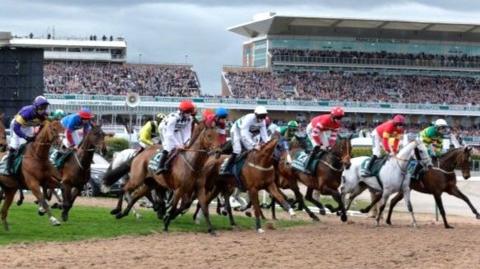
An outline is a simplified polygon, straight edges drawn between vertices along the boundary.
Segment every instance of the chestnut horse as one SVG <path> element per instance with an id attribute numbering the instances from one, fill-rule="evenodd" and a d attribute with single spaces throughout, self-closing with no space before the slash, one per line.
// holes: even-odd
<path id="1" fill-rule="evenodd" d="M 470 164 L 472 147 L 462 147 L 451 150 L 440 157 L 438 167 L 434 167 L 426 171 L 421 180 L 412 180 L 410 183 L 410 188 L 419 192 L 433 195 L 440 212 L 442 216 L 445 228 L 454 228 L 448 224 L 441 196 L 443 192 L 447 193 L 465 201 L 473 212 L 477 219 L 480 219 L 480 215 L 466 195 L 461 192 L 456 185 L 457 181 L 454 169 L 458 167 L 461 169 L 463 177 L 467 180 L 470 176 Z M 403 199 L 403 195 L 400 191 L 390 202 L 390 206 L 386 223 L 391 225 L 391 217 L 393 209 L 398 202 Z"/>
<path id="2" fill-rule="evenodd" d="M 58 187 L 58 182 L 54 182 L 51 178 L 60 178 L 58 172 L 49 161 L 49 151 L 51 146 L 60 143 L 59 134 L 64 130 L 59 121 L 47 122 L 43 125 L 34 142 L 27 144 L 25 149 L 21 167 L 18 175 L 14 175 L 8 176 L 4 175 L 0 175 L 0 183 L 5 193 L 5 200 L 1 210 L 1 219 L 5 230 L 9 229 L 7 221 L 8 211 L 13 200 L 16 190 L 23 188 L 27 188 L 31 190 L 33 195 L 37 198 L 39 205 L 39 214 L 43 214 L 43 209 L 48 214 L 51 224 L 55 226 L 60 225 L 60 222 L 52 215 L 47 202 L 41 189 L 52 188 Z"/>
<path id="3" fill-rule="evenodd" d="M 171 221 L 190 206 L 195 196 L 195 181 L 200 175 L 204 163 L 207 159 L 210 152 L 219 150 L 218 135 L 214 124 L 208 126 L 202 122 L 195 126 L 189 145 L 184 149 L 179 149 L 178 155 L 172 160 L 169 171 L 159 175 L 157 175 L 149 170 L 148 165 L 153 156 L 157 153 L 157 149 L 153 148 L 149 148 L 140 153 L 132 162 L 129 179 L 124 187 L 124 192 L 133 192 L 132 197 L 124 211 L 116 215 L 117 218 L 121 218 L 127 215 L 136 201 L 143 196 L 150 190 L 151 186 L 157 184 L 162 187 L 173 191 L 172 201 L 170 210 L 164 217 L 164 230 L 167 231 Z M 181 203 L 179 209 L 177 206 L 181 199 Z"/>
<path id="4" fill-rule="evenodd" d="M 293 217 L 295 214 L 279 190 L 275 182 L 275 170 L 273 164 L 273 152 L 277 143 L 277 139 L 273 139 L 261 146 L 260 150 L 252 150 L 246 153 L 245 165 L 241 169 L 240 179 L 243 185 L 249 194 L 250 200 L 254 208 L 256 229 L 260 233 L 265 232 L 261 227 L 261 219 L 260 221 L 261 211 L 258 196 L 258 191 L 265 188 L 289 213 Z M 213 228 L 209 218 L 208 205 L 221 191 L 225 198 L 226 208 L 230 218 L 230 224 L 234 226 L 231 209 L 229 202 L 229 195 L 233 192 L 235 185 L 235 178 L 232 176 L 219 176 L 220 168 L 225 159 L 229 157 L 228 155 L 223 155 L 219 158 L 209 158 L 205 164 L 203 173 L 199 180 L 198 196 L 198 200 L 208 226 L 208 231 L 213 234 Z"/>
<path id="5" fill-rule="evenodd" d="M 341 176 L 345 166 L 347 169 L 350 165 L 350 161 L 352 150 L 351 141 L 351 136 L 346 137 L 338 136 L 335 144 L 330 151 L 324 153 L 317 165 L 315 175 L 311 175 L 298 171 L 293 168 L 286 162 L 287 152 L 283 153 L 278 165 L 279 178 L 278 183 L 280 188 L 289 189 L 293 190 L 300 208 L 304 208 L 312 219 L 319 220 L 305 205 L 301 194 L 298 188 L 298 181 L 307 186 L 306 200 L 311 202 L 316 205 L 319 209 L 323 209 L 323 205 L 312 197 L 313 190 L 317 190 L 324 195 L 331 195 L 338 205 L 337 209 L 327 205 L 330 211 L 335 212 L 340 211 L 341 219 L 344 223 L 347 219 L 345 207 L 338 189 L 341 183 Z M 290 153 L 293 157 L 298 152 L 304 149 L 298 145 L 290 149 Z M 271 212 L 274 214 L 274 205 Z"/>
<path id="6" fill-rule="evenodd" d="M 98 150 L 102 152 L 102 153 L 106 151 L 105 139 L 105 133 L 102 131 L 101 126 L 95 125 L 92 128 L 84 138 L 78 147 L 71 155 L 60 170 L 62 176 L 61 178 L 63 199 L 62 210 L 62 221 L 68 221 L 68 214 L 75 200 L 78 196 L 86 183 L 90 180 L 90 168 L 93 158 L 94 152 Z"/>

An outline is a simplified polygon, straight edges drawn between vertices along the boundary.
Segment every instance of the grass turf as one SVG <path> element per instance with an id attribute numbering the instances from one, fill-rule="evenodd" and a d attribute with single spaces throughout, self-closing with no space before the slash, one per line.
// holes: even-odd
<path id="1" fill-rule="evenodd" d="M 45 242 L 48 241 L 69 241 L 99 238 L 107 238 L 125 235 L 145 235 L 162 232 L 163 228 L 163 222 L 157 218 L 152 210 L 146 210 L 142 211 L 143 218 L 139 220 L 134 219 L 133 214 L 117 221 L 113 216 L 109 214 L 110 209 L 106 208 L 98 207 L 75 206 L 71 211 L 69 221 L 57 227 L 51 226 L 47 216 L 39 216 L 37 213 L 37 207 L 33 204 L 27 203 L 19 207 L 12 204 L 8 219 L 10 227 L 10 231 L 4 231 L 3 226 L 0 225 L 0 245 L 15 243 Z M 170 225 L 169 229 L 173 232 L 206 232 L 207 228 L 203 220 L 200 225 L 196 225 L 192 219 L 192 214 L 186 214 L 174 220 Z M 211 215 L 212 224 L 216 230 L 231 230 L 227 217 L 217 216 L 215 213 Z M 254 229 L 254 218 L 236 216 L 235 218 L 237 225 L 240 229 Z M 310 222 L 299 220 L 275 221 L 275 228 L 283 228 L 307 224 Z M 54 210 L 53 214 L 60 220 L 60 210 Z"/>

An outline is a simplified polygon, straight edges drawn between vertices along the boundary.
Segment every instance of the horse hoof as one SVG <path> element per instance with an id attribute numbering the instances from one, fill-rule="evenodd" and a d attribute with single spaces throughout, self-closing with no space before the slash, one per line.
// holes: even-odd
<path id="1" fill-rule="evenodd" d="M 392 224 L 390 220 L 386 220 L 386 224 L 390 225 L 391 227 Z"/>
<path id="2" fill-rule="evenodd" d="M 53 227 L 54 226 L 60 226 L 61 224 L 56 218 L 52 216 L 51 218 L 50 216 L 50 221 Z"/>
<path id="3" fill-rule="evenodd" d="M 342 214 L 344 215 L 340 215 L 342 216 L 340 217 L 342 222 L 346 222 L 347 220 L 347 215 L 346 214 Z"/>
<path id="4" fill-rule="evenodd" d="M 257 229 L 257 233 L 261 234 L 265 233 L 265 229 L 264 231 L 262 228 L 258 228 L 260 229 Z"/>
<path id="5" fill-rule="evenodd" d="M 45 214 L 45 212 L 38 210 L 38 215 L 40 216 L 44 216 Z"/>
<path id="6" fill-rule="evenodd" d="M 217 236 L 217 233 L 213 230 L 209 230 L 208 233 L 212 236 Z"/>
<path id="7" fill-rule="evenodd" d="M 62 220 L 63 222 L 67 222 L 68 220 L 68 214 L 62 214 Z"/>
<path id="8" fill-rule="evenodd" d="M 320 215 L 326 215 L 326 210 L 323 208 L 319 210 Z"/>
<path id="9" fill-rule="evenodd" d="M 476 219 L 480 219 L 480 214 L 477 214 L 476 217 Z"/>
<path id="10" fill-rule="evenodd" d="M 120 212 L 115 215 L 116 219 L 120 219 L 124 217 L 122 213 Z"/>
<path id="11" fill-rule="evenodd" d="M 245 215 L 248 217 L 252 217 L 252 216 L 251 212 L 245 212 Z"/>
<path id="12" fill-rule="evenodd" d="M 341 212 L 339 211 L 337 211 L 336 214 L 337 216 L 341 216 Z"/>
<path id="13" fill-rule="evenodd" d="M 224 210 L 222 210 L 221 213 L 221 215 L 226 216 L 228 215 L 228 212 Z"/>
<path id="14" fill-rule="evenodd" d="M 110 211 L 111 216 L 112 215 L 115 215 L 119 213 L 120 213 L 121 210 L 117 208 L 116 208 Z"/>
<path id="15" fill-rule="evenodd" d="M 360 213 L 363 213 L 364 214 L 369 212 L 370 211 L 365 208 L 362 209 L 360 209 Z"/>
<path id="16" fill-rule="evenodd" d="M 448 229 L 454 229 L 454 227 L 450 225 L 445 225 L 445 228 Z"/>
<path id="17" fill-rule="evenodd" d="M 23 200 L 18 200 L 16 204 L 18 205 L 16 206 L 21 206 L 23 204 Z"/>

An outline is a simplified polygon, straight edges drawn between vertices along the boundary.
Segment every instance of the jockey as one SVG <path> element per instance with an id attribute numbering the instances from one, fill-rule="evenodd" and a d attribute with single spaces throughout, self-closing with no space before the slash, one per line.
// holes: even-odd
<path id="1" fill-rule="evenodd" d="M 311 158 L 321 150 L 326 150 L 330 147 L 334 145 L 336 141 L 338 131 L 341 126 L 341 120 L 345 114 L 343 107 L 333 107 L 329 114 L 321 115 L 313 118 L 308 125 L 306 131 L 309 139 L 313 146 L 314 146 L 306 163 L 306 167 L 308 167 L 313 158 Z"/>
<path id="2" fill-rule="evenodd" d="M 295 134 L 298 130 L 298 122 L 294 120 L 287 122 L 287 126 L 284 126 L 280 128 L 280 135 L 288 141 L 290 141 L 294 138 Z"/>
<path id="3" fill-rule="evenodd" d="M 384 151 L 390 154 L 397 154 L 400 140 L 404 132 L 405 117 L 401 115 L 396 115 L 392 119 L 385 122 L 376 127 L 372 133 L 373 145 L 372 154 L 371 160 L 370 160 L 363 176 L 367 176 L 371 175 L 372 171 L 371 170 L 376 159 L 380 157 L 381 153 L 381 149 L 383 146 Z M 393 139 L 393 143 L 390 143 L 389 139 Z"/>
<path id="4" fill-rule="evenodd" d="M 154 145 L 152 138 L 159 137 L 160 132 L 160 128 L 159 127 L 162 122 L 166 117 L 166 115 L 162 113 L 158 113 L 153 120 L 147 121 L 147 123 L 140 129 L 139 136 L 139 142 L 141 149 L 137 152 L 140 152 L 144 150 L 144 149 Z"/>
<path id="5" fill-rule="evenodd" d="M 154 173 L 159 174 L 166 170 L 165 164 L 168 156 L 171 151 L 176 148 L 183 148 L 190 141 L 192 130 L 193 117 L 192 114 L 196 112 L 194 103 L 190 101 L 182 101 L 179 105 L 179 110 L 175 112 L 169 114 L 162 124 L 162 134 L 164 141 L 162 141 L 163 149 L 161 154 L 157 171 Z"/>
<path id="6" fill-rule="evenodd" d="M 60 120 L 67 115 L 66 114 L 62 109 L 56 109 L 55 111 L 51 112 L 48 118 L 50 119 L 48 120 Z"/>
<path id="7" fill-rule="evenodd" d="M 67 148 L 72 148 L 79 145 L 84 137 L 85 137 L 92 127 L 91 120 L 94 116 L 91 111 L 87 108 L 81 108 L 79 112 L 71 114 L 65 117 L 61 121 L 61 123 L 65 129 L 65 137 L 63 141 L 63 145 Z M 82 129 L 83 131 L 80 136 L 79 130 Z"/>
<path id="8" fill-rule="evenodd" d="M 230 175 L 233 164 L 236 158 L 242 151 L 242 145 L 248 150 L 256 149 L 260 149 L 260 144 L 268 142 L 269 138 L 267 133 L 267 129 L 265 120 L 268 112 L 264 106 L 257 106 L 254 111 L 254 113 L 250 113 L 235 121 L 230 131 L 232 141 L 233 145 L 233 151 L 227 162 L 224 167 L 223 165 L 219 175 Z M 256 133 L 260 134 L 259 144 L 254 142 L 254 137 Z"/>
<path id="9" fill-rule="evenodd" d="M 217 129 L 219 143 L 220 145 L 224 145 L 227 141 L 227 119 L 229 114 L 228 109 L 222 107 L 215 109 L 215 112 L 214 112 L 210 110 L 205 110 L 203 113 L 203 119 L 206 121 L 211 121 L 215 122 L 215 125 Z"/>
<path id="10" fill-rule="evenodd" d="M 443 137 L 447 134 L 448 126 L 447 122 L 443 119 L 437 119 L 432 126 L 427 127 L 420 132 L 420 137 L 422 141 L 427 147 L 431 157 L 438 157 L 442 154 L 443 144 Z"/>
<path id="11" fill-rule="evenodd" d="M 22 144 L 26 142 L 30 142 L 34 141 L 35 137 L 34 127 L 42 125 L 47 118 L 47 110 L 49 103 L 45 97 L 41 96 L 37 96 L 34 100 L 33 105 L 23 106 L 11 122 L 10 129 L 13 130 L 10 140 L 9 146 L 9 150 L 7 158 L 6 172 L 11 174 L 13 172 L 11 170 L 13 166 L 14 158 L 16 152 Z"/>

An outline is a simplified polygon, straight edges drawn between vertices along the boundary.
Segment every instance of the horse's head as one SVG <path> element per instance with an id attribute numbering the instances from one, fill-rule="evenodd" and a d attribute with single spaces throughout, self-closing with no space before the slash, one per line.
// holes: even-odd
<path id="1" fill-rule="evenodd" d="M 337 137 L 336 143 L 335 144 L 332 148 L 332 154 L 333 154 L 340 159 L 343 165 L 346 169 L 349 169 L 351 165 L 350 161 L 352 157 L 352 148 L 351 141 L 352 135 L 345 135 L 339 134 Z"/>
<path id="2" fill-rule="evenodd" d="M 309 148 L 309 144 L 308 137 L 305 135 L 296 133 L 290 144 L 290 148 L 293 149 L 300 148 L 305 150 Z"/>
<path id="3" fill-rule="evenodd" d="M 64 132 L 64 128 L 58 120 L 55 120 L 51 121 L 46 121 L 40 128 L 40 130 L 36 138 L 35 142 L 37 142 L 45 144 L 50 144 L 54 146 L 58 146 L 62 143 L 61 142 L 60 134 Z"/>
<path id="4" fill-rule="evenodd" d="M 87 135 L 82 143 L 82 146 L 84 146 L 86 150 L 94 150 L 101 153 L 103 156 L 106 152 L 106 147 L 105 138 L 106 134 L 102 131 L 101 125 L 93 125 L 93 126 Z"/>
<path id="5" fill-rule="evenodd" d="M 470 166 L 472 150 L 473 148 L 469 146 L 467 146 L 463 148 L 458 148 L 459 152 L 456 157 L 457 164 L 460 168 L 462 172 L 462 177 L 463 175 L 464 179 L 470 179 Z"/>
<path id="6" fill-rule="evenodd" d="M 213 149 L 215 151 L 220 151 L 220 143 L 218 137 L 218 133 L 216 127 L 215 121 L 207 122 L 202 122 L 204 121 L 198 123 L 195 127 L 194 134 L 191 139 L 192 142 L 191 145 L 197 144 L 200 149 L 207 150 Z"/>
<path id="7" fill-rule="evenodd" d="M 272 158 L 273 152 L 277 144 L 278 140 L 276 139 L 271 139 L 266 143 L 262 145 L 258 151 L 256 151 L 256 155 L 260 160 Z"/>

